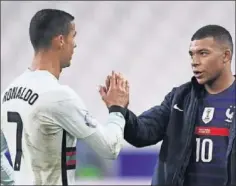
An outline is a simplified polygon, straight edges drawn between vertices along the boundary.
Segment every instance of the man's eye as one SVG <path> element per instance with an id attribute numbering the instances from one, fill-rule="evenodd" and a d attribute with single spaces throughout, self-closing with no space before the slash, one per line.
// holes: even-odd
<path id="1" fill-rule="evenodd" d="M 204 52 L 199 53 L 203 56 L 205 56 L 209 53 L 203 51 Z"/>

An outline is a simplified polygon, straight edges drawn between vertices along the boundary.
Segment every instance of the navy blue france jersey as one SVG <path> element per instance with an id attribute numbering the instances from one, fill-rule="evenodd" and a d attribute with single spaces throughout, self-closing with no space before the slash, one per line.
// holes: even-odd
<path id="1" fill-rule="evenodd" d="M 235 89 L 236 83 L 234 82 L 230 87 L 221 93 L 212 95 L 208 94 L 203 98 L 199 107 L 198 113 L 198 117 L 197 122 L 195 128 L 195 133 L 196 141 L 190 161 L 186 173 L 185 182 L 184 186 L 220 186 L 224 184 L 224 177 L 227 170 L 226 159 L 226 153 L 228 145 L 229 134 L 230 130 L 229 130 L 231 123 L 232 125 L 235 109 Z"/>

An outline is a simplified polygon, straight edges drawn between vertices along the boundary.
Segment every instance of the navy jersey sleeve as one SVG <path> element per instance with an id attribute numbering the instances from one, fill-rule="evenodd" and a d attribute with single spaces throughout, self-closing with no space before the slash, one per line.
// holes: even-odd
<path id="1" fill-rule="evenodd" d="M 160 104 L 162 105 L 155 106 L 148 110 L 142 113 L 141 115 L 137 116 L 131 111 L 127 109 L 126 119 L 126 123 L 124 133 L 124 137 L 127 142 L 136 147 L 143 147 L 156 144 L 157 143 L 162 140 L 165 134 L 166 128 L 168 124 L 171 111 L 172 99 L 175 91 L 175 87 L 170 93 L 166 95 L 164 101 Z"/>

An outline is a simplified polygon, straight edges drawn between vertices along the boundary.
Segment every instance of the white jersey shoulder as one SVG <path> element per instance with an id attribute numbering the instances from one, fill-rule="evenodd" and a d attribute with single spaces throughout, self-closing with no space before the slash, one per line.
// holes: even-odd
<path id="1" fill-rule="evenodd" d="M 16 184 L 29 185 L 33 184 L 40 185 L 60 185 L 73 184 L 76 164 L 76 139 L 80 138 L 84 138 L 95 132 L 95 128 L 88 125 L 86 121 L 87 111 L 83 102 L 75 92 L 67 86 L 60 85 L 57 79 L 47 71 L 27 71 L 14 80 L 2 94 L 1 103 L 1 119 L 2 129 L 8 144 L 15 171 Z M 33 179 L 24 179 L 25 176 Z M 22 176 L 22 173 L 26 174 Z"/>

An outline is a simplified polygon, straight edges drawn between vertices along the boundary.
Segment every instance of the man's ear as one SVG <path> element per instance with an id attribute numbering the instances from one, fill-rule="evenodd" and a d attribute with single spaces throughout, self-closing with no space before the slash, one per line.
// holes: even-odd
<path id="1" fill-rule="evenodd" d="M 65 43 L 64 44 L 64 39 L 63 35 L 59 35 L 59 36 L 53 38 L 52 41 L 52 45 L 54 48 L 61 49 L 63 48 Z"/>
<path id="2" fill-rule="evenodd" d="M 63 48 L 65 43 L 64 42 L 64 36 L 63 35 L 59 35 L 58 37 L 60 45 L 60 48 Z"/>
<path id="3" fill-rule="evenodd" d="M 226 63 L 232 60 L 232 53 L 230 49 L 226 49 L 224 52 L 223 62 Z"/>

